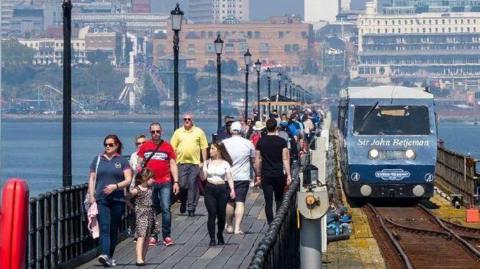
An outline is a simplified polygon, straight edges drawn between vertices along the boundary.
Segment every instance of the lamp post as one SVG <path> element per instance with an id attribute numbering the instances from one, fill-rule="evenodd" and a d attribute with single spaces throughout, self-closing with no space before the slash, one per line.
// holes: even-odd
<path id="1" fill-rule="evenodd" d="M 267 68 L 266 72 L 268 84 L 268 90 L 267 94 L 268 104 L 268 116 L 270 115 L 271 111 L 271 102 L 270 98 L 271 94 L 271 72 L 270 68 Z"/>
<path id="2" fill-rule="evenodd" d="M 247 51 L 244 55 L 244 60 L 246 68 L 245 71 L 245 104 L 244 119 L 246 123 L 248 116 L 248 83 L 249 67 L 251 64 L 251 56 L 252 56 L 248 48 Z"/>
<path id="3" fill-rule="evenodd" d="M 71 59 L 71 16 L 72 4 L 70 0 L 64 0 L 62 5 L 63 13 L 63 33 L 64 37 L 63 58 L 63 163 L 62 184 L 64 187 L 72 185 L 72 175 L 71 132 Z"/>
<path id="4" fill-rule="evenodd" d="M 179 129 L 179 96 L 178 73 L 179 51 L 179 32 L 181 29 L 183 18 L 184 13 L 180 9 L 179 5 L 177 2 L 175 9 L 171 11 L 171 26 L 174 33 L 173 42 L 174 64 L 174 130 Z"/>
<path id="5" fill-rule="evenodd" d="M 278 82 L 278 95 L 280 95 L 281 91 L 281 84 L 282 74 L 280 73 L 277 74 Z"/>
<path id="6" fill-rule="evenodd" d="M 222 115 L 221 108 L 221 53 L 222 55 L 224 41 L 220 38 L 220 33 L 219 35 L 218 33 L 217 38 L 214 42 L 215 49 L 217 56 L 217 99 L 218 125 L 218 129 L 222 128 L 221 127 L 221 119 Z"/>
<path id="7" fill-rule="evenodd" d="M 257 111 L 259 118 L 259 120 L 261 120 L 260 103 L 260 79 L 261 63 L 259 59 L 257 59 L 256 63 L 255 61 L 255 66 L 257 73 Z"/>
<path id="8" fill-rule="evenodd" d="M 293 96 L 293 92 L 296 86 L 296 85 L 293 81 L 292 83 L 289 90 L 289 97 L 290 99 L 294 99 Z"/>
<path id="9" fill-rule="evenodd" d="M 289 78 L 287 76 L 285 79 L 284 92 L 284 96 L 287 97 L 287 94 L 288 86 L 290 82 Z"/>

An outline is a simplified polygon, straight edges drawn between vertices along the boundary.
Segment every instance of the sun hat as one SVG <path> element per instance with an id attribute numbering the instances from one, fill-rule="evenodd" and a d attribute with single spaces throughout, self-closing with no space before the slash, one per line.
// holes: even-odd
<path id="1" fill-rule="evenodd" d="M 253 130 L 258 131 L 259 131 L 265 128 L 266 127 L 264 123 L 261 121 L 256 121 L 254 126 L 252 128 Z"/>

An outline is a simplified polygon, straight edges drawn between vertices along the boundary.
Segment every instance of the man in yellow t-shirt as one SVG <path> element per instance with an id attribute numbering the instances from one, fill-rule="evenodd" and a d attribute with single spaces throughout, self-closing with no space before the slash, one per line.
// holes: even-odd
<path id="1" fill-rule="evenodd" d="M 184 125 L 175 131 L 171 139 L 171 144 L 175 151 L 177 157 L 176 161 L 178 166 L 180 186 L 180 201 L 181 199 L 180 213 L 184 213 L 188 209 L 188 216 L 193 217 L 195 212 L 199 197 L 199 191 L 196 183 L 196 179 L 199 174 L 203 161 L 207 159 L 207 154 L 208 142 L 205 134 L 203 130 L 193 125 L 193 119 L 192 114 L 184 114 Z M 202 159 L 199 158 L 201 154 Z"/>

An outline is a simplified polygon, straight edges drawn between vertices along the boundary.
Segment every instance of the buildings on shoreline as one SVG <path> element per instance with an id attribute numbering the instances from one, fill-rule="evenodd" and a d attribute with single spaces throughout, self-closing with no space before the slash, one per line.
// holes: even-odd
<path id="1" fill-rule="evenodd" d="M 475 80 L 477 85 L 480 77 L 480 55 L 478 51 L 480 47 L 480 12 L 433 12 L 408 14 L 381 14 L 377 13 L 374 6 L 370 4 L 365 14 L 360 15 L 357 22 L 358 30 L 358 64 L 351 69 L 351 77 L 361 77 L 372 81 L 385 83 L 393 80 L 416 79 L 461 80 Z"/>

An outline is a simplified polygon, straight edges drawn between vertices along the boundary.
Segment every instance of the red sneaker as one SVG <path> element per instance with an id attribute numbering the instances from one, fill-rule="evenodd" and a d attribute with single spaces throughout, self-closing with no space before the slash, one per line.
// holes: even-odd
<path id="1" fill-rule="evenodd" d="M 163 241 L 163 243 L 165 246 L 169 246 L 174 244 L 175 243 L 173 239 L 171 237 L 167 236 Z"/>
<path id="2" fill-rule="evenodd" d="M 158 242 L 157 241 L 154 237 L 151 237 L 149 240 L 149 246 L 156 246 Z"/>

